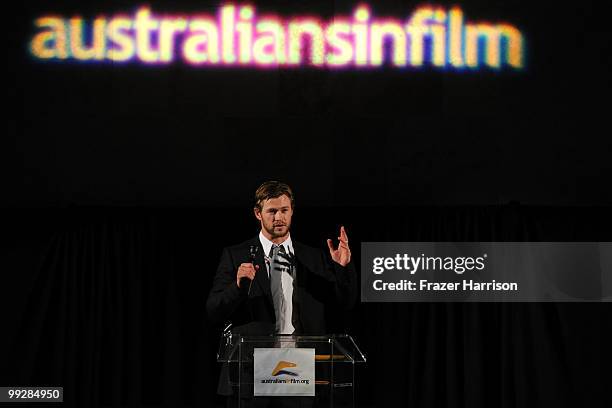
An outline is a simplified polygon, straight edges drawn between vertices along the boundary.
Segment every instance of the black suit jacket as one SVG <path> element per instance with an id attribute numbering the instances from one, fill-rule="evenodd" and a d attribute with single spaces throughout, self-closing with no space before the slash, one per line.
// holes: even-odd
<path id="1" fill-rule="evenodd" d="M 269 280 L 264 260 L 263 249 L 258 236 L 237 245 L 224 248 L 206 305 L 209 318 L 216 323 L 233 322 L 234 332 L 244 334 L 258 334 L 273 329 L 275 322 L 275 315 Z M 344 267 L 328 259 L 323 251 L 297 242 L 293 241 L 296 263 L 296 278 L 294 282 L 294 291 L 293 302 L 295 311 L 293 321 L 297 334 L 322 334 L 326 332 L 325 316 L 327 307 L 348 310 L 355 304 L 357 293 L 357 282 L 355 269 L 352 262 Z M 239 289 L 236 284 L 236 274 L 241 263 L 250 262 L 250 246 L 258 246 L 256 261 L 259 269 L 248 293 L 248 284 Z"/>
<path id="2" fill-rule="evenodd" d="M 269 280 L 264 259 L 263 248 L 257 236 L 238 245 L 224 248 L 206 304 L 207 314 L 212 321 L 219 324 L 231 321 L 233 325 L 232 332 L 246 335 L 265 335 L 273 333 L 275 325 L 275 315 Z M 323 334 L 327 332 L 326 323 L 326 308 L 349 310 L 354 305 L 357 294 L 357 281 L 356 272 L 352 261 L 344 267 L 326 258 L 324 251 L 293 241 L 296 266 L 296 276 L 294 280 L 293 303 L 293 324 L 296 329 L 296 334 Z M 250 246 L 258 246 L 255 265 L 260 265 L 249 291 L 249 284 L 242 284 L 239 289 L 236 284 L 237 270 L 241 263 L 250 262 Z M 224 396 L 232 393 L 229 383 L 229 367 L 224 365 L 220 376 L 218 392 Z"/>

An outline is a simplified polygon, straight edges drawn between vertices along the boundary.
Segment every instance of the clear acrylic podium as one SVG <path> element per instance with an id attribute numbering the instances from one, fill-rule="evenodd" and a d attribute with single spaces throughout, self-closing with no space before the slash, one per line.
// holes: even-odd
<path id="1" fill-rule="evenodd" d="M 229 376 L 228 380 L 233 394 L 232 403 L 236 408 L 255 405 L 266 406 L 265 401 L 254 401 L 260 399 L 273 399 L 276 406 L 285 406 L 280 400 L 285 400 L 288 406 L 292 406 L 292 399 L 300 398 L 305 399 L 299 406 L 328 408 L 339 407 L 351 408 L 355 406 L 355 364 L 366 363 L 366 358 L 350 335 L 345 334 L 312 336 L 288 335 L 249 336 L 232 333 L 228 331 L 223 334 L 217 356 L 217 361 L 224 364 Z M 254 368 L 254 348 L 281 348 L 283 347 L 302 348 L 310 348 L 315 350 L 315 397 L 254 396 L 253 372 Z"/>

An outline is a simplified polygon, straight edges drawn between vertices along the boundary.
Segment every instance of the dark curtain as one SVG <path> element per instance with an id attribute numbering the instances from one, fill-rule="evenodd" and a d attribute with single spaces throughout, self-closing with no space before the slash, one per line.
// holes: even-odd
<path id="1" fill-rule="evenodd" d="M 180 312 L 168 249 L 150 217 L 122 217 L 94 214 L 87 216 L 82 215 L 62 217 L 65 222 L 51 239 L 45 252 L 22 319 L 22 328 L 17 338 L 12 373 L 20 384 L 63 385 L 65 401 L 76 406 L 131 405 L 138 406 L 178 400 L 180 396 L 182 350 L 180 346 Z"/>
<path id="2" fill-rule="evenodd" d="M 214 358 L 220 329 L 209 324 L 203 308 L 221 248 L 248 238 L 257 232 L 248 210 L 225 208 L 181 209 L 144 209 L 79 208 L 48 211 L 33 217 L 26 210 L 6 221 L 7 231 L 25 230 L 14 245 L 25 246 L 44 241 L 28 290 L 24 310 L 14 310 L 19 313 L 2 379 L 13 385 L 63 385 L 66 406 L 90 407 L 107 406 L 215 406 L 224 402 L 214 394 L 219 370 Z M 366 366 L 358 368 L 357 397 L 361 406 L 464 407 L 541 407 L 600 406 L 605 401 L 603 360 L 609 355 L 610 304 L 530 303 L 394 303 L 362 303 L 349 314 L 330 313 L 330 331 L 352 333 L 369 358 Z M 293 238 L 312 245 L 323 245 L 326 237 L 335 237 L 339 224 L 347 226 L 355 260 L 359 260 L 359 241 L 589 241 L 610 240 L 610 208 L 527 207 L 518 205 L 477 207 L 417 207 L 303 208 L 295 212 Z M 15 257 L 8 266 L 30 273 Z M 25 288 L 16 287 L 9 296 L 25 296 Z M 50 232 L 47 240 L 34 239 L 44 231 Z"/>

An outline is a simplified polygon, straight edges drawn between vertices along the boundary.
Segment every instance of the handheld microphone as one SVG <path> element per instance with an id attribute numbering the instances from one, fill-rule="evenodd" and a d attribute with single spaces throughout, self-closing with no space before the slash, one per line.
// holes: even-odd
<path id="1" fill-rule="evenodd" d="M 259 247 L 255 245 L 251 245 L 249 249 L 249 254 L 251 262 L 253 265 L 253 267 L 255 267 L 257 251 L 258 251 Z M 252 287 L 253 281 L 254 279 L 250 281 L 248 291 L 247 293 L 250 295 L 251 285 Z"/>

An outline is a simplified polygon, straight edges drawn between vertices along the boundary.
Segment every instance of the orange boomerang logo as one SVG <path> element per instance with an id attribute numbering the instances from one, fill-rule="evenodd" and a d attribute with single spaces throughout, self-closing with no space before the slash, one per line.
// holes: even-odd
<path id="1" fill-rule="evenodd" d="M 272 372 L 272 376 L 276 376 L 284 374 L 294 376 L 298 376 L 298 374 L 294 372 L 286 370 L 283 369 L 291 367 L 296 367 L 296 364 L 292 362 L 284 361 L 280 361 Z"/>

